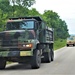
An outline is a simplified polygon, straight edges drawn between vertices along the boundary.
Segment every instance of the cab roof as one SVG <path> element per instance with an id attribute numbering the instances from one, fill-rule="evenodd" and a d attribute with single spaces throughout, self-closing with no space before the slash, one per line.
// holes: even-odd
<path id="1" fill-rule="evenodd" d="M 22 19 L 34 19 L 38 21 L 44 21 L 38 16 L 34 16 L 32 17 L 19 17 L 13 18 L 9 18 L 9 20 L 13 20 Z"/>

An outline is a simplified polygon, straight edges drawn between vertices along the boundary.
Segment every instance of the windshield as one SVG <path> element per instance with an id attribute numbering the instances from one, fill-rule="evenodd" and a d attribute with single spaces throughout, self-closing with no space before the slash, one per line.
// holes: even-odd
<path id="1" fill-rule="evenodd" d="M 69 37 L 71 38 L 67 38 L 67 40 L 73 40 L 73 37 Z"/>
<path id="2" fill-rule="evenodd" d="M 8 22 L 7 25 L 6 29 L 8 30 L 12 30 L 25 29 L 33 29 L 34 27 L 34 21 L 22 21 L 18 22 Z"/>

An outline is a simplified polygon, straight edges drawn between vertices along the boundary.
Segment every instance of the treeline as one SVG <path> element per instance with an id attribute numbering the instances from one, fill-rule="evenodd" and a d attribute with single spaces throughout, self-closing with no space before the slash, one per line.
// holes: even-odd
<path id="1" fill-rule="evenodd" d="M 35 0 L 0 0 L 0 31 L 2 31 L 2 25 L 6 24 L 7 19 L 10 17 L 14 17 L 27 16 L 41 16 L 47 24 L 48 26 L 54 28 L 54 32 L 55 40 L 60 39 L 58 38 L 65 39 L 66 39 L 69 35 L 66 22 L 62 20 L 58 14 L 58 13 L 55 12 L 51 10 L 45 10 L 43 14 L 41 14 L 35 9 L 37 8 L 27 9 L 30 7 L 35 3 Z"/>

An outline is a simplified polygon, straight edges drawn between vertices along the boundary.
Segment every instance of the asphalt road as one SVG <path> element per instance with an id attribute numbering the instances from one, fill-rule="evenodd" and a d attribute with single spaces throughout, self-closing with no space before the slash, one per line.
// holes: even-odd
<path id="1" fill-rule="evenodd" d="M 0 70 L 0 75 L 75 75 L 75 47 L 65 47 L 60 49 L 56 51 L 55 50 L 55 55 L 54 59 L 55 59 L 53 62 L 49 63 L 42 63 L 40 68 L 38 69 L 31 69 L 30 65 L 20 65 L 16 63 L 13 64 L 15 65 L 10 64 L 12 65 L 7 65 L 5 69 L 6 70 Z"/>

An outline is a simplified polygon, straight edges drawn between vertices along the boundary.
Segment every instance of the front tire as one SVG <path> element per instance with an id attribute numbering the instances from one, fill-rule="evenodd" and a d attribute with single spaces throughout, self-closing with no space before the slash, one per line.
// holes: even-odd
<path id="1" fill-rule="evenodd" d="M 36 69 L 40 68 L 41 60 L 41 54 L 40 50 L 34 50 L 34 52 L 32 58 L 31 67 L 32 69 Z"/>
<path id="2" fill-rule="evenodd" d="M 5 69 L 6 64 L 6 60 L 5 59 L 1 57 L 0 60 L 0 70 Z"/>
<path id="3" fill-rule="evenodd" d="M 69 46 L 67 43 L 67 48 Z"/>

